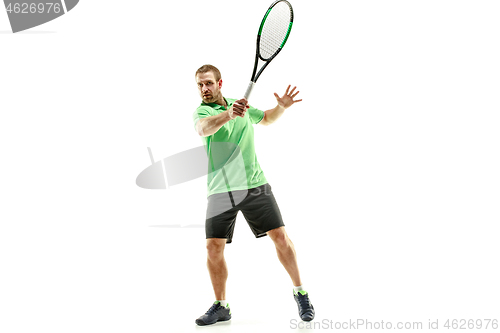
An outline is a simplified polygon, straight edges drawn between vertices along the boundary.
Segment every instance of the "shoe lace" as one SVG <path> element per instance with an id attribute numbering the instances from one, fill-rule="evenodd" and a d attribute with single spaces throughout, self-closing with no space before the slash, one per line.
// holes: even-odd
<path id="1" fill-rule="evenodd" d="M 307 308 L 309 308 L 310 304 L 310 302 L 309 298 L 307 294 L 305 295 L 301 295 L 299 294 L 298 300 L 300 304 L 302 309 Z"/>
<path id="2" fill-rule="evenodd" d="M 219 304 L 218 303 L 214 303 L 206 313 L 208 315 L 215 314 L 213 313 L 217 312 L 218 308 L 219 308 Z"/>

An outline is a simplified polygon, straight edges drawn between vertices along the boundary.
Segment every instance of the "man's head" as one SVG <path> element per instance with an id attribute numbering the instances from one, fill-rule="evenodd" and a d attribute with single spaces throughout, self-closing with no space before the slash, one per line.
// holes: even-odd
<path id="1" fill-rule="evenodd" d="M 221 94 L 222 81 L 220 72 L 215 66 L 209 65 L 204 65 L 196 71 L 195 77 L 199 92 L 201 97 L 205 103 L 215 103 L 218 101 L 223 100 L 222 93 Z"/>

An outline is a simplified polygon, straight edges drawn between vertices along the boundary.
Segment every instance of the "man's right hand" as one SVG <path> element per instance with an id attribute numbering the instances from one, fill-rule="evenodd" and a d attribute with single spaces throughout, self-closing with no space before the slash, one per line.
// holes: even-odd
<path id="1" fill-rule="evenodd" d="M 234 119 L 239 116 L 243 118 L 245 116 L 246 110 L 249 108 L 248 101 L 244 98 L 234 102 L 230 109 L 228 110 L 228 114 L 230 118 L 230 119 Z"/>

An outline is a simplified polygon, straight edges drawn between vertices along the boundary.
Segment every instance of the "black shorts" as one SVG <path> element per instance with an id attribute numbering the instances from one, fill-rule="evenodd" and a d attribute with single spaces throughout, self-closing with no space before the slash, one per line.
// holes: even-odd
<path id="1" fill-rule="evenodd" d="M 240 209 L 256 238 L 266 236 L 266 232 L 284 225 L 281 214 L 276 201 L 269 184 L 265 184 L 261 186 L 247 190 L 240 190 L 214 194 L 208 197 L 207 211 L 205 228 L 206 230 L 206 238 L 226 238 L 226 243 L 231 243 L 237 214 Z"/>

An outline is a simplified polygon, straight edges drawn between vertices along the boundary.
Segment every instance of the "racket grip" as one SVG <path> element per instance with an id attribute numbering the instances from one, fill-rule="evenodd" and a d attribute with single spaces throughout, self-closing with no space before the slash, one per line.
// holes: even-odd
<path id="1" fill-rule="evenodd" d="M 250 95 L 254 85 L 256 85 L 254 84 L 256 83 L 251 81 L 249 84 L 244 96 L 244 98 L 248 101 Z"/>

